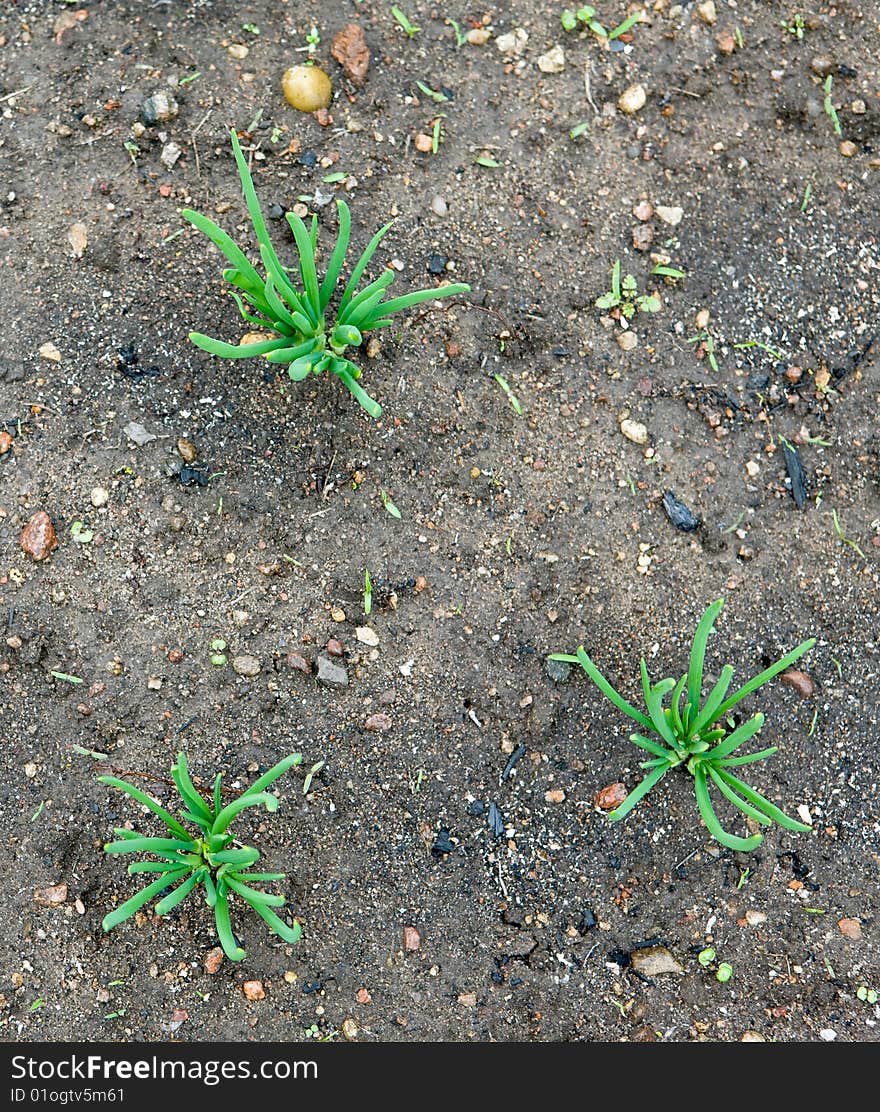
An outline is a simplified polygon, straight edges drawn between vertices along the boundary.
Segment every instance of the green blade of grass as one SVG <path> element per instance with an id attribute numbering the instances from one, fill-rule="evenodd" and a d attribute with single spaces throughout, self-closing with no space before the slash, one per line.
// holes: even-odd
<path id="1" fill-rule="evenodd" d="M 232 961 L 241 961 L 246 955 L 246 951 L 238 945 L 233 933 L 231 926 L 228 902 L 225 890 L 221 887 L 216 888 L 216 901 L 214 906 L 215 918 L 218 936 L 225 954 Z"/>
<path id="2" fill-rule="evenodd" d="M 454 283 L 448 285 L 428 290 L 415 291 L 387 301 L 381 304 L 381 314 L 389 316 L 402 310 L 426 301 L 464 294 L 470 291 L 470 286 L 463 283 Z"/>
<path id="3" fill-rule="evenodd" d="M 344 311 L 340 313 L 338 318 L 340 323 L 355 323 L 363 317 L 378 304 L 388 286 L 392 284 L 395 279 L 395 272 L 387 267 L 380 276 L 353 297 Z"/>
<path id="4" fill-rule="evenodd" d="M 282 337 L 245 345 L 235 345 L 218 340 L 196 332 L 191 332 L 188 337 L 194 345 L 211 354 L 233 359 L 248 358 L 266 354 L 289 345 L 290 337 Z"/>
<path id="5" fill-rule="evenodd" d="M 182 217 L 191 223 L 211 240 L 228 260 L 232 263 L 234 268 L 241 273 L 246 280 L 258 287 L 262 285 L 261 277 L 253 265 L 244 253 L 224 231 L 215 223 L 208 218 L 199 213 L 189 209 L 184 209 L 181 213 Z"/>
<path id="6" fill-rule="evenodd" d="M 724 665 L 719 678 L 693 722 L 688 732 L 690 737 L 697 737 L 703 729 L 713 723 L 718 716 L 718 709 L 732 682 L 733 672 L 732 666 Z"/>
<path id="7" fill-rule="evenodd" d="M 148 808 L 162 820 L 168 828 L 183 838 L 187 838 L 188 834 L 182 824 L 155 800 L 136 787 L 122 780 L 112 776 L 100 776 L 98 782 L 117 788 Z"/>
<path id="8" fill-rule="evenodd" d="M 718 616 L 724 604 L 723 599 L 718 599 L 707 608 L 701 618 L 694 637 L 688 674 L 688 703 L 690 707 L 689 729 L 699 711 L 701 697 L 704 661 L 707 643 L 709 635 Z"/>
<path id="9" fill-rule="evenodd" d="M 753 753 L 736 757 L 729 757 L 716 761 L 717 765 L 721 767 L 732 767 L 744 765 L 768 758 L 778 751 L 778 746 L 773 746 Z"/>
<path id="10" fill-rule="evenodd" d="M 178 851 L 190 853 L 198 850 L 194 842 L 174 839 L 151 837 L 137 837 L 127 838 L 105 844 L 104 849 L 109 854 L 121 854 L 137 852 L 151 852 L 165 854 Z"/>
<path id="11" fill-rule="evenodd" d="M 613 822 L 619 821 L 626 816 L 647 793 L 659 782 L 669 769 L 669 765 L 658 767 L 649 773 L 634 790 L 629 793 L 622 803 L 608 814 L 609 820 Z"/>
<path id="12" fill-rule="evenodd" d="M 198 816 L 207 823 L 212 817 L 210 808 L 195 787 L 190 777 L 186 758 L 184 752 L 179 752 L 176 763 L 171 770 L 171 775 L 182 797 L 193 814 Z"/>
<path id="13" fill-rule="evenodd" d="M 726 757 L 760 731 L 765 720 L 765 716 L 759 712 L 755 716 L 739 726 L 717 745 L 705 753 L 705 759 L 710 760 L 715 760 Z"/>
<path id="14" fill-rule="evenodd" d="M 812 827 L 791 818 L 744 782 L 725 769 L 719 768 L 717 773 L 726 783 L 737 791 L 779 825 L 789 830 L 799 832 L 809 832 Z"/>
<path id="15" fill-rule="evenodd" d="M 771 820 L 763 813 L 739 796 L 724 780 L 716 769 L 708 764 L 707 769 L 709 775 L 724 797 L 746 815 L 763 826 L 771 826 Z"/>
<path id="16" fill-rule="evenodd" d="M 288 944 L 295 944 L 301 936 L 302 929 L 299 923 L 295 921 L 293 927 L 289 927 L 267 906 L 263 904 L 252 904 L 253 910 L 265 921 L 272 931 Z"/>
<path id="17" fill-rule="evenodd" d="M 242 867 L 246 867 L 257 862 L 261 858 L 258 850 L 249 847 L 245 848 L 221 851 L 211 855 L 213 861 L 222 864 L 227 864 Z"/>
<path id="18" fill-rule="evenodd" d="M 230 874 L 225 877 L 225 884 L 253 906 L 259 903 L 266 906 L 277 907 L 284 906 L 285 900 L 283 896 L 264 892 L 249 886 Z"/>
<path id="19" fill-rule="evenodd" d="M 652 721 L 620 695 L 616 691 L 593 663 L 583 648 L 581 646 L 577 651 L 577 661 L 602 693 L 624 714 L 644 727 L 650 732 L 656 732 Z"/>
<path id="20" fill-rule="evenodd" d="M 160 916 L 166 915 L 178 904 L 183 901 L 196 885 L 202 880 L 205 870 L 199 869 L 194 872 L 170 893 L 157 903 L 154 909 L 155 913 Z"/>
<path id="21" fill-rule="evenodd" d="M 695 791 L 696 799 L 701 816 L 709 832 L 719 843 L 732 850 L 743 852 L 749 852 L 756 848 L 763 840 L 762 834 L 756 834 L 748 838 L 742 838 L 727 833 L 721 826 L 713 810 L 707 784 L 705 770 L 698 766 L 694 771 Z"/>
<path id="22" fill-rule="evenodd" d="M 390 221 L 377 231 L 359 258 L 352 272 L 341 299 L 339 309 L 340 316 L 354 295 L 361 278 L 369 262 L 385 235 L 390 231 L 394 222 Z"/>
<path id="23" fill-rule="evenodd" d="M 667 748 L 654 740 L 637 733 L 634 733 L 629 736 L 629 740 L 634 744 L 643 749 L 665 759 L 675 760 L 676 755 L 672 750 Z"/>
<path id="24" fill-rule="evenodd" d="M 327 305 L 336 287 L 348 247 L 350 237 L 351 221 L 350 209 L 344 200 L 338 199 L 337 203 L 339 226 L 336 243 L 329 259 L 324 279 L 320 288 L 320 304 L 322 311 Z"/>
<path id="25" fill-rule="evenodd" d="M 687 676 L 683 675 L 674 687 L 670 703 L 670 717 L 673 731 L 677 739 L 685 736 L 685 731 L 681 716 L 680 707 L 681 699 L 687 680 Z"/>
<path id="26" fill-rule="evenodd" d="M 269 813 L 277 810 L 278 804 L 277 798 L 267 793 L 257 793 L 255 794 L 245 794 L 222 809 L 215 819 L 211 829 L 211 834 L 221 834 L 225 832 L 233 818 L 243 810 L 253 806 L 264 806 Z"/>
<path id="27" fill-rule="evenodd" d="M 339 378 L 365 411 L 374 419 L 378 419 L 381 415 L 381 406 L 364 391 L 348 368 L 354 366 L 346 360 L 337 360 L 333 362 L 332 370 Z"/>
<path id="28" fill-rule="evenodd" d="M 675 686 L 675 681 L 670 678 L 660 682 L 651 689 L 646 704 L 655 730 L 669 746 L 674 747 L 676 743 L 674 732 L 664 712 L 663 699 Z"/>
<path id="29" fill-rule="evenodd" d="M 262 792 L 291 768 L 300 765 L 302 761 L 302 754 L 294 753 L 278 762 L 256 780 L 241 796 L 245 797 Z"/>
<path id="30" fill-rule="evenodd" d="M 294 213 L 290 212 L 285 215 L 296 242 L 300 263 L 300 270 L 306 297 L 305 308 L 316 323 L 321 319 L 321 302 L 316 270 L 314 253 L 310 234 L 301 218 Z"/>
<path id="31" fill-rule="evenodd" d="M 786 669 L 814 646 L 816 642 L 815 637 L 803 642 L 773 665 L 744 685 L 720 707 L 716 715 L 716 719 L 720 718 L 727 714 L 729 710 L 744 698 Z"/>
<path id="32" fill-rule="evenodd" d="M 107 932 L 134 914 L 150 900 L 164 890 L 171 883 L 183 874 L 183 869 L 170 870 L 158 879 L 141 890 L 135 895 L 104 917 L 102 924 L 103 931 Z"/>

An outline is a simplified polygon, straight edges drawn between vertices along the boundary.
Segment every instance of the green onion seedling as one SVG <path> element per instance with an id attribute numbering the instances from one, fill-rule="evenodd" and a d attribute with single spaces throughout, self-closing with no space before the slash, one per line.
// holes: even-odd
<path id="1" fill-rule="evenodd" d="M 223 273 L 244 320 L 266 333 L 266 337 L 241 345 L 227 343 L 193 331 L 189 340 L 208 353 L 231 359 L 264 356 L 269 362 L 284 365 L 291 380 L 297 382 L 326 371 L 336 376 L 365 411 L 374 418 L 381 416 L 381 406 L 361 387 L 361 369 L 350 359 L 350 350 L 359 347 L 368 332 L 392 326 L 393 315 L 420 303 L 469 292 L 470 286 L 459 282 L 411 292 L 395 298 L 385 298 L 396 272 L 387 267 L 379 277 L 361 288 L 361 281 L 368 264 L 392 224 L 383 225 L 363 251 L 341 293 L 336 294 L 351 232 L 351 213 L 344 200 L 337 200 L 339 223 L 337 239 L 329 255 L 324 276 L 319 280 L 316 263 L 318 218 L 314 215 L 309 228 L 293 211 L 286 214 L 297 247 L 298 265 L 292 269 L 283 266 L 270 240 L 254 185 L 235 130 L 230 135 L 250 219 L 258 242 L 264 275 L 217 224 L 193 210 L 184 209 L 181 215 L 211 240 L 232 265 Z"/>
<path id="2" fill-rule="evenodd" d="M 736 755 L 738 750 L 761 730 L 765 716 L 759 713 L 737 725 L 729 714 L 742 700 L 785 670 L 815 645 L 815 638 L 807 639 L 732 694 L 728 694 L 733 678 L 733 667 L 725 664 L 716 683 L 703 699 L 703 674 L 707 642 L 724 603 L 720 598 L 705 610 L 694 635 L 689 670 L 677 680 L 668 677 L 652 685 L 644 658 L 640 665 L 645 712 L 639 709 L 623 697 L 602 674 L 581 646 L 575 655 L 553 654 L 550 659 L 580 664 L 591 680 L 614 706 L 638 725 L 640 732 L 631 734 L 629 739 L 652 757 L 641 765 L 648 774 L 608 816 L 613 821 L 619 821 L 673 769 L 683 766 L 693 778 L 698 811 L 712 837 L 728 849 L 749 852 L 763 841 L 760 832 L 745 838 L 726 833 L 716 815 L 710 793 L 711 787 L 747 817 L 764 828 L 774 823 L 790 831 L 809 832 L 810 826 L 793 819 L 738 777 L 733 770 L 775 754 L 776 746 L 745 755 Z"/>
<path id="3" fill-rule="evenodd" d="M 103 918 L 103 930 L 110 931 L 150 902 L 157 899 L 154 910 L 160 917 L 168 914 L 196 888 L 202 887 L 206 903 L 214 912 L 217 934 L 224 952 L 232 962 L 245 958 L 245 951 L 237 942 L 230 922 L 230 904 L 239 898 L 251 907 L 267 924 L 270 931 L 291 945 L 302 935 L 298 921 L 289 926 L 273 909 L 284 907 L 285 897 L 263 890 L 262 885 L 284 879 L 284 874 L 252 871 L 261 854 L 254 848 L 239 845 L 228 827 L 246 808 L 259 807 L 273 813 L 278 807 L 278 799 L 266 790 L 285 773 L 302 762 L 301 754 L 292 754 L 277 763 L 232 802 L 223 805 L 221 773 L 216 776 L 209 800 L 196 788 L 190 776 L 185 756 L 181 751 L 170 773 L 185 808 L 177 818 L 138 787 L 112 776 L 99 776 L 99 782 L 123 791 L 156 815 L 168 829 L 165 837 L 145 837 L 124 827 L 113 830 L 118 839 L 103 847 L 110 856 L 143 853 L 156 860 L 136 861 L 128 866 L 128 873 L 152 875 L 151 882 Z"/>

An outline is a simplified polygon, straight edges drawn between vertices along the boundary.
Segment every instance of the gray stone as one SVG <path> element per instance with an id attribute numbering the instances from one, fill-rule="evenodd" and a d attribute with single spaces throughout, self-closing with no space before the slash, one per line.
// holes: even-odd
<path id="1" fill-rule="evenodd" d="M 329 687 L 344 688 L 348 686 L 348 673 L 344 666 L 320 655 L 317 659 L 317 678 L 318 682 Z"/>
<path id="2" fill-rule="evenodd" d="M 568 662 L 548 659 L 546 665 L 546 671 L 549 678 L 555 683 L 562 683 L 567 681 L 571 673 L 571 666 Z"/>

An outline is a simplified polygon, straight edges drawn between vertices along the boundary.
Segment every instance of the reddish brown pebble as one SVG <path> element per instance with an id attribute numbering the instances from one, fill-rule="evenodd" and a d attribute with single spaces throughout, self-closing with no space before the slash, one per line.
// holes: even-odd
<path id="1" fill-rule="evenodd" d="M 242 986 L 242 990 L 246 998 L 251 1001 L 259 1001 L 264 999 L 266 994 L 261 981 L 252 980 L 244 982 Z"/>
<path id="2" fill-rule="evenodd" d="M 33 895 L 34 901 L 39 904 L 44 906 L 51 907 L 59 906 L 67 900 L 68 894 L 68 885 L 63 883 L 62 884 L 41 888 L 35 888 Z"/>
<path id="3" fill-rule="evenodd" d="M 391 729 L 392 723 L 391 718 L 385 713 L 379 712 L 369 716 L 366 720 L 364 726 L 366 730 L 377 732 L 386 732 Z"/>
<path id="4" fill-rule="evenodd" d="M 224 959 L 222 948 L 218 947 L 210 951 L 205 957 L 203 963 L 203 968 L 206 974 L 212 975 L 217 973 Z"/>
<path id="5" fill-rule="evenodd" d="M 403 941 L 404 949 L 408 952 L 417 952 L 420 948 L 421 938 L 417 929 L 412 926 L 406 926 L 403 931 Z"/>
<path id="6" fill-rule="evenodd" d="M 91 684 L 88 690 L 89 697 L 98 697 L 106 691 L 106 684 L 102 681 L 96 681 L 95 683 Z"/>
<path id="7" fill-rule="evenodd" d="M 653 205 L 649 201 L 641 200 L 632 208 L 632 213 L 635 218 L 643 222 L 651 219 L 653 215 L 654 211 Z"/>
<path id="8" fill-rule="evenodd" d="M 628 793 L 625 785 L 621 782 L 615 782 L 601 789 L 595 796 L 595 803 L 597 807 L 603 810 L 610 811 L 623 802 Z"/>
<path id="9" fill-rule="evenodd" d="M 49 515 L 44 511 L 38 511 L 29 520 L 22 531 L 20 538 L 20 548 L 36 562 L 45 561 L 58 543 L 56 534 Z"/>
<path id="10" fill-rule="evenodd" d="M 433 141 L 432 136 L 420 132 L 416 134 L 414 141 L 414 145 L 417 151 L 424 153 L 428 153 L 432 151 L 433 147 Z"/>
<path id="11" fill-rule="evenodd" d="M 331 43 L 331 55 L 341 66 L 345 75 L 357 86 L 362 85 L 369 69 L 370 53 L 362 28 L 358 24 L 351 23 L 338 32 Z"/>
<path id="12" fill-rule="evenodd" d="M 332 638 L 326 643 L 326 650 L 331 656 L 342 657 L 345 651 L 344 646 L 338 639 Z"/>
<path id="13" fill-rule="evenodd" d="M 307 675 L 312 673 L 312 667 L 309 661 L 298 652 L 289 652 L 286 657 L 286 663 L 288 667 L 301 672 Z"/>
<path id="14" fill-rule="evenodd" d="M 632 241 L 634 249 L 641 251 L 647 251 L 650 247 L 654 238 L 654 226 L 645 222 L 632 227 Z"/>
<path id="15" fill-rule="evenodd" d="M 862 931 L 860 919 L 854 918 L 843 918 L 838 921 L 838 927 L 842 935 L 850 940 L 859 941 L 862 937 Z"/>
<path id="16" fill-rule="evenodd" d="M 356 997 L 358 1003 L 364 1005 L 372 1003 L 372 998 L 369 992 L 365 987 L 361 987 L 358 991 Z"/>
<path id="17" fill-rule="evenodd" d="M 77 707 L 78 713 L 84 717 L 89 717 L 92 713 L 92 708 L 86 704 L 80 703 Z"/>
<path id="18" fill-rule="evenodd" d="M 168 659 L 171 664 L 179 664 L 184 658 L 184 654 L 182 650 L 178 649 L 173 649 L 168 652 Z"/>
<path id="19" fill-rule="evenodd" d="M 716 37 L 716 42 L 719 52 L 723 55 L 728 56 L 734 53 L 736 46 L 736 40 L 733 34 L 729 31 L 720 31 Z"/>
<path id="20" fill-rule="evenodd" d="M 426 578 L 423 576 L 418 576 L 415 581 L 414 589 L 416 593 L 420 593 L 426 589 L 428 585 Z"/>
<path id="21" fill-rule="evenodd" d="M 184 1009 L 176 1008 L 172 1010 L 171 1022 L 178 1025 L 186 1022 L 189 1018 L 189 1013 Z"/>
<path id="22" fill-rule="evenodd" d="M 11 436 L 8 432 L 4 431 L 0 433 L 0 455 L 4 455 L 11 449 L 13 441 Z"/>
<path id="23" fill-rule="evenodd" d="M 323 127 L 329 127 L 333 122 L 333 118 L 330 112 L 325 108 L 320 108 L 315 113 L 315 117 L 318 124 Z"/>
<path id="24" fill-rule="evenodd" d="M 781 682 L 791 687 L 803 698 L 809 698 L 814 694 L 815 686 L 811 678 L 805 673 L 796 669 L 789 669 L 780 676 Z"/>

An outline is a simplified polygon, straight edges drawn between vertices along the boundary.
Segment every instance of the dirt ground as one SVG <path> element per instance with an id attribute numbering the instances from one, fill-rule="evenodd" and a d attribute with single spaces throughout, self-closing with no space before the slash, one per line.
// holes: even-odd
<path id="1" fill-rule="evenodd" d="M 349 1037 L 386 1040 L 876 1040 L 878 1028 L 878 778 L 880 434 L 876 333 L 880 298 L 880 13 L 872 2 L 714 4 L 645 3 L 646 19 L 614 45 L 560 26 L 561 4 L 400 4 L 418 32 L 408 37 L 383 3 L 12 1 L 0 14 L 0 286 L 5 324 L 0 366 L 0 423 L 10 436 L 0 462 L 0 807 L 3 857 L 0 1037 L 6 1040 L 299 1040 Z M 472 294 L 410 311 L 364 364 L 364 385 L 385 407 L 377 423 L 326 377 L 298 386 L 264 362 L 216 360 L 187 342 L 192 328 L 236 342 L 245 329 L 222 284 L 220 255 L 178 215 L 187 205 L 206 213 L 254 250 L 227 134 L 235 126 L 252 158 L 257 191 L 270 218 L 298 203 L 318 212 L 324 245 L 336 229 L 334 195 L 349 200 L 358 247 L 394 215 L 375 267 L 397 260 L 400 291 L 438 282 L 432 270 L 471 284 Z M 819 643 L 802 663 L 812 694 L 776 682 L 746 705 L 768 714 L 761 741 L 781 748 L 751 781 L 791 813 L 809 808 L 810 834 L 771 829 L 757 852 L 736 855 L 713 842 L 698 818 L 689 776 L 670 777 L 622 823 L 611 824 L 593 801 L 601 787 L 640 778 L 626 723 L 578 671 L 554 682 L 545 656 L 581 645 L 635 699 L 642 653 L 657 677 L 683 670 L 698 615 L 717 596 L 727 600 L 707 661 L 713 676 L 729 660 L 743 680 L 811 634 Z M 102 932 L 101 919 L 137 886 L 100 847 L 123 821 L 159 833 L 134 803 L 96 782 L 107 769 L 156 777 L 141 782 L 165 801 L 169 766 L 182 746 L 202 784 L 222 769 L 239 787 L 294 749 L 305 763 L 281 782 L 278 814 L 237 826 L 278 870 L 304 938 L 287 948 L 246 908 L 233 915 L 248 958 L 206 974 L 202 960 L 217 943 L 209 910 L 197 901 Z M 335 92 L 328 120 L 294 112 L 280 94 L 281 71 L 301 59 L 312 24 Z M 596 307 L 616 258 L 663 307 L 630 321 L 637 344 L 624 351 L 621 323 Z M 345 78 L 329 47 L 350 21 L 362 26 L 373 57 L 361 88 Z M 299 653 L 314 665 L 331 638 L 342 642 L 349 686 L 330 689 L 291 665 Z M 38 563 L 18 546 L 24 524 L 40 509 L 51 515 L 59 545 Z M 646 976 L 631 961 L 646 946 L 665 947 L 682 971 Z M 806 504 L 796 506 L 780 438 L 796 447 L 806 475 Z M 662 507 L 669 490 L 702 520 L 696 532 L 677 530 Z M 158 91 L 177 100 L 174 118 L 145 126 L 141 106 Z M 734 971 L 724 985 L 696 957 L 708 944 Z M 604 0 L 597 12 L 609 29 L 628 14 L 624 2 Z M 617 102 L 636 83 L 647 102 L 631 116 Z M 64 902 L 46 908 L 34 890 L 67 884 Z M 293 248 L 284 220 L 269 222 L 282 255 Z M 215 638 L 229 642 L 227 667 L 210 663 Z M 364 569 L 373 579 L 373 613 L 363 616 Z M 440 119 L 437 153 L 415 148 Z M 261 980 L 265 999 L 245 999 L 244 981 Z M 658 262 L 686 272 L 681 280 L 651 274 Z M 240 675 L 241 656 L 259 661 L 258 675 Z M 494 376 L 501 375 L 522 406 L 520 416 Z M 181 437 L 198 453 L 182 471 Z M 325 761 L 305 796 L 305 771 Z"/>

